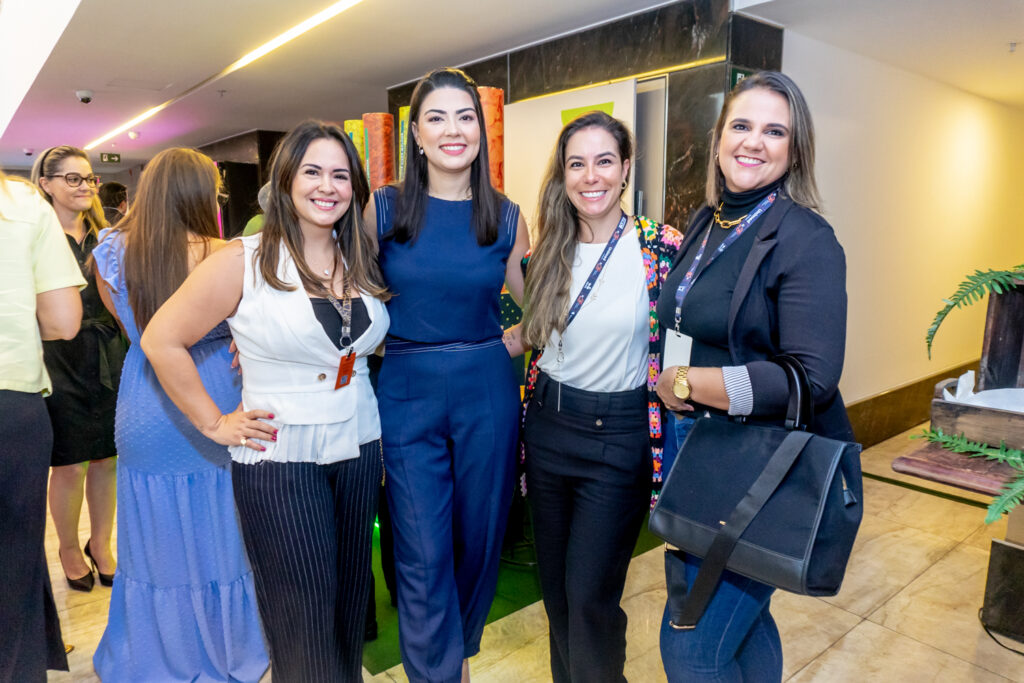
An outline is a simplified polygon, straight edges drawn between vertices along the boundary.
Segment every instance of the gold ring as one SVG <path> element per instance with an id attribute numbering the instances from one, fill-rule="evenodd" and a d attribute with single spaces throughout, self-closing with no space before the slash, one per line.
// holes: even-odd
<path id="1" fill-rule="evenodd" d="M 243 436 L 242 436 L 240 440 L 240 445 L 243 447 L 245 447 L 247 442 L 247 438 Z"/>

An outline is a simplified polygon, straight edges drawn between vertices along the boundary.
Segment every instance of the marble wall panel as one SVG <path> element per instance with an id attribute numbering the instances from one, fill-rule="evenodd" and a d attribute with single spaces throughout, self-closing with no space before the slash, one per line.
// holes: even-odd
<path id="1" fill-rule="evenodd" d="M 780 70 L 782 62 L 783 29 L 769 25 L 739 14 L 731 14 L 729 23 L 728 60 L 734 66 L 757 70 Z"/>
<path id="2" fill-rule="evenodd" d="M 689 219 L 704 203 L 706 168 L 709 151 L 709 134 L 717 119 L 724 97 L 728 68 L 726 62 L 668 74 L 668 112 L 666 128 L 665 222 L 683 229 L 687 227 Z"/>
<path id="3" fill-rule="evenodd" d="M 514 101 L 608 80 L 643 73 L 705 58 L 726 58 L 729 13 L 728 0 L 686 0 L 675 4 L 666 6 L 509 53 L 509 101 Z"/>

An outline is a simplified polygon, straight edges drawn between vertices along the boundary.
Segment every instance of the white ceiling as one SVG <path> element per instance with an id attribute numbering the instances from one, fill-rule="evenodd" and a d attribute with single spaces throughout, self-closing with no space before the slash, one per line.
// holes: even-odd
<path id="1" fill-rule="evenodd" d="M 95 169 L 109 174 L 151 158 L 158 151 L 171 145 L 198 146 L 253 129 L 286 130 L 307 116 L 337 121 L 387 109 L 386 87 L 411 80 L 437 66 L 467 63 L 585 27 L 665 4 L 665 0 L 577 0 L 563 3 L 546 0 L 366 0 L 258 61 L 186 97 L 137 127 L 141 137 L 132 142 L 125 133 L 93 150 L 119 152 L 123 163 Z M 0 165 L 8 169 L 29 167 L 34 158 L 24 155 L 23 147 L 39 151 L 56 144 L 84 145 L 153 106 L 166 101 L 221 70 L 256 47 L 331 4 L 331 0 L 83 0 L 0 140 Z M 80 104 L 73 94 L 78 88 L 94 90 L 93 103 Z M 38 2 L 39 11 L 46 11 L 46 2 Z"/>
<path id="2" fill-rule="evenodd" d="M 764 3 L 753 0 L 734 0 L 734 7 L 746 14 L 769 21 L 806 36 L 948 84 L 968 92 L 1015 107 L 1024 107 L 1024 0 L 772 0 Z M 1009 42 L 1020 42 L 1015 52 L 1011 53 Z"/>
<path id="3" fill-rule="evenodd" d="M 93 151 L 119 151 L 123 164 L 96 169 L 109 173 L 140 163 L 170 145 L 198 146 L 253 129 L 282 130 L 309 116 L 339 121 L 386 108 L 386 87 L 411 80 L 437 65 L 466 63 L 663 4 L 664 0 L 366 0 L 257 62 L 190 95 L 137 127 L 142 135 L 133 142 L 124 134 Z M 127 0 L 83 0 L 0 140 L 0 165 L 12 170 L 32 164 L 23 147 L 39 151 L 55 144 L 84 145 L 148 108 L 166 101 L 216 73 L 253 48 L 330 4 L 330 0 L 181 0 L 170 2 Z M 1015 107 L 1024 107 L 1024 0 L 733 0 L 734 8 L 811 37 Z M 95 101 L 85 106 L 74 98 L 75 89 L 93 89 Z M 1023 44 L 1011 55 L 1008 43 L 1017 39 Z"/>

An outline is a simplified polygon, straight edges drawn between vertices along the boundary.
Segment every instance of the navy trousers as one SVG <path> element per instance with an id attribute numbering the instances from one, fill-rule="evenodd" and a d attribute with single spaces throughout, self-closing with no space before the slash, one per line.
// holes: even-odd
<path id="1" fill-rule="evenodd" d="M 649 505 L 652 472 L 646 386 L 624 392 L 596 393 L 559 385 L 542 372 L 526 415 L 523 438 L 526 446 L 527 493 L 532 513 L 539 574 L 549 629 L 552 680 L 556 683 L 624 681 L 627 617 L 619 605 L 633 548 Z"/>
<path id="2" fill-rule="evenodd" d="M 379 441 L 360 446 L 360 457 L 331 464 L 262 462 L 254 465 L 232 463 L 232 480 L 240 524 L 253 572 L 256 596 L 271 659 L 274 683 L 341 682 L 362 681 L 362 651 L 371 572 L 372 533 L 382 470 Z"/>
<path id="3" fill-rule="evenodd" d="M 519 406 L 517 385 L 507 351 L 499 339 L 481 344 L 421 345 L 408 343 L 388 344 L 378 386 L 387 477 L 386 489 L 394 530 L 400 641 L 403 663 L 410 681 L 440 683 L 460 680 L 462 660 L 477 653 L 485 621 L 493 599 L 502 544 L 514 480 L 514 468 Z"/>
<path id="4" fill-rule="evenodd" d="M 4 550 L 0 557 L 0 583 L 3 593 L 0 603 L 0 683 L 40 683 L 47 680 L 46 668 L 68 670 L 44 549 L 47 483 L 53 441 L 51 425 L 42 394 L 0 390 L 0 536 Z"/>

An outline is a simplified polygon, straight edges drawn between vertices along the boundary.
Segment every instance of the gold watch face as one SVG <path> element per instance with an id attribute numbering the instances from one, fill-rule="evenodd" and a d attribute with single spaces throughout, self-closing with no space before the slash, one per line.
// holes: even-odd
<path id="1" fill-rule="evenodd" d="M 677 372 L 673 386 L 673 392 L 675 396 L 681 400 L 688 400 L 691 394 L 691 388 L 688 381 L 688 368 L 681 367 Z"/>

